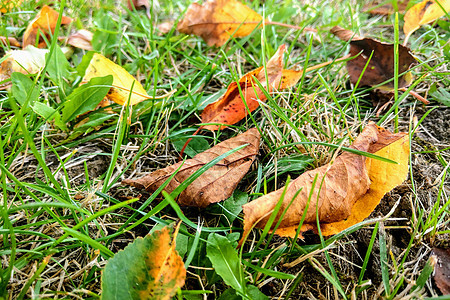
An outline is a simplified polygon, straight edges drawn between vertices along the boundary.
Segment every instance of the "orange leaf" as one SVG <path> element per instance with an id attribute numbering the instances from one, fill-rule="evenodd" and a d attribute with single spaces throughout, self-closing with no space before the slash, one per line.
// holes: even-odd
<path id="1" fill-rule="evenodd" d="M 178 203 L 183 206 L 188 206 L 205 207 L 212 203 L 222 201 L 230 197 L 239 182 L 247 172 L 254 160 L 259 148 L 260 134 L 256 128 L 252 128 L 244 133 L 220 143 L 213 147 L 203 152 L 198 154 L 191 159 L 185 161 L 181 168 L 172 180 L 164 189 L 166 192 L 170 193 L 178 187 L 178 185 L 184 181 L 197 170 L 215 158 L 241 145 L 247 144 L 249 145 L 236 152 L 231 154 L 209 169 L 192 182 L 180 195 L 177 199 Z M 180 166 L 181 162 L 156 171 L 142 178 L 135 180 L 125 180 L 121 182 L 127 184 L 135 187 L 145 189 L 151 193 L 157 190 Z"/>
<path id="2" fill-rule="evenodd" d="M 209 46 L 222 46 L 231 36 L 238 37 L 243 37 L 249 35 L 253 30 L 257 28 L 263 17 L 245 5 L 235 0 L 208 0 L 203 6 L 196 3 L 190 5 L 183 19 L 178 25 L 177 29 L 183 33 L 196 35 L 202 37 Z"/>
<path id="3" fill-rule="evenodd" d="M 0 12 L 2 13 L 6 13 L 17 7 L 19 7 L 23 1 L 24 0 L 0 0 Z"/>
<path id="4" fill-rule="evenodd" d="M 0 36 L 0 45 L 4 47 L 8 47 L 8 45 L 16 47 L 20 47 L 21 46 L 19 42 L 13 37 L 8 37 Z"/>
<path id="5" fill-rule="evenodd" d="M 285 50 L 286 45 L 281 45 L 273 57 L 267 62 L 266 69 L 260 67 L 246 74 L 240 79 L 238 83 L 232 82 L 223 96 L 217 101 L 206 106 L 201 116 L 202 123 L 221 123 L 231 125 L 243 119 L 248 114 L 246 104 L 250 112 L 254 111 L 259 105 L 259 101 L 265 101 L 266 97 L 264 93 L 255 82 L 254 76 L 269 93 L 280 86 L 282 75 L 283 54 Z M 223 129 L 228 126 L 222 125 L 206 125 L 202 127 L 211 130 Z M 244 99 L 242 99 L 239 90 L 240 86 Z"/>
<path id="6" fill-rule="evenodd" d="M 304 232 L 311 229 L 317 232 L 316 223 L 316 206 L 323 236 L 335 234 L 361 221 L 368 216 L 386 193 L 404 181 L 408 175 L 409 137 L 406 133 L 393 134 L 371 122 L 357 138 L 351 148 L 372 153 L 398 162 L 398 164 L 393 164 L 374 159 L 368 159 L 361 155 L 345 152 L 337 157 L 334 162 L 313 170 L 304 173 L 288 185 L 278 217 L 284 210 L 287 210 L 275 234 L 282 236 L 294 237 L 306 208 L 306 216 L 300 232 Z M 243 206 L 244 216 L 244 238 L 252 227 L 263 228 L 266 224 L 285 188 L 278 190 L 261 197 Z M 302 189 L 289 208 L 287 208 L 294 195 Z M 317 182 L 312 192 L 312 182 L 317 175 Z M 279 221 L 275 218 L 274 225 Z"/>
<path id="7" fill-rule="evenodd" d="M 443 16 L 446 12 L 450 12 L 450 0 L 439 0 L 439 2 L 443 8 L 443 10 L 436 1 L 432 0 L 425 0 L 410 8 L 406 13 L 404 17 L 404 25 L 403 30 L 406 36 L 405 39 L 405 45 L 410 35 L 422 25 L 432 22 L 437 19 Z"/>
<path id="8" fill-rule="evenodd" d="M 23 45 L 24 49 L 27 45 L 35 45 L 38 32 L 46 35 L 49 40 L 50 36 L 50 33 L 53 33 L 56 27 L 57 22 L 59 15 L 59 13 L 50 7 L 45 5 L 33 20 L 28 25 L 23 36 Z M 71 23 L 72 19 L 63 15 L 61 22 L 62 25 Z M 45 43 L 40 41 L 39 48 L 45 48 Z"/>

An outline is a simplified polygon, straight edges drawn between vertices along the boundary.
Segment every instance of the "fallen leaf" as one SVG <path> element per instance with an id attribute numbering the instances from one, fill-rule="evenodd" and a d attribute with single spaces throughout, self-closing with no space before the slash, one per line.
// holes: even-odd
<path id="1" fill-rule="evenodd" d="M 0 0 L 0 12 L 2 13 L 6 13 L 10 11 L 15 8 L 19 7 L 22 4 L 23 0 Z"/>
<path id="2" fill-rule="evenodd" d="M 21 46 L 19 42 L 13 37 L 8 37 L 0 36 L 0 45 L 3 45 L 4 47 L 8 47 L 8 45 L 16 47 L 20 47 Z"/>
<path id="3" fill-rule="evenodd" d="M 209 46 L 221 46 L 232 37 L 243 37 L 248 35 L 259 26 L 263 19 L 263 17 L 245 5 L 235 0 L 209 0 L 203 5 L 192 3 L 189 7 L 184 17 L 180 22 L 177 27 L 180 32 L 188 34 L 193 34 L 202 37 Z"/>
<path id="4" fill-rule="evenodd" d="M 98 53 L 94 53 L 92 58 L 86 70 L 83 80 L 84 83 L 95 77 L 103 77 L 109 75 L 113 75 L 113 84 L 107 96 L 108 99 L 113 101 L 120 105 L 126 104 L 130 96 L 130 105 L 133 105 L 145 100 L 151 98 L 141 84 L 123 68 L 102 55 Z M 130 95 L 130 89 L 133 88 L 131 96 Z"/>
<path id="5" fill-rule="evenodd" d="M 354 35 L 351 31 L 343 29 L 338 26 L 332 28 L 331 32 L 341 39 L 347 41 L 353 37 L 350 43 L 350 56 L 359 56 L 347 62 L 347 68 L 349 73 L 350 79 L 353 84 L 357 83 L 371 54 L 373 54 L 367 67 L 359 83 L 359 86 L 375 86 L 394 77 L 394 45 L 380 42 L 369 38 L 362 38 Z M 399 63 L 398 72 L 401 74 L 409 70 L 412 65 L 417 62 L 410 53 L 410 49 L 399 44 Z M 398 78 L 398 87 L 402 88 L 410 84 L 412 80 L 412 75 L 408 72 Z M 376 88 L 380 89 L 389 90 L 394 90 L 394 82 L 392 81 Z"/>
<path id="6" fill-rule="evenodd" d="M 174 23 L 173 21 L 168 21 L 166 22 L 165 22 L 158 24 L 157 28 L 160 33 L 162 34 L 166 34 L 170 32 L 173 27 Z"/>
<path id="7" fill-rule="evenodd" d="M 446 12 L 450 12 L 450 0 L 439 0 L 440 6 L 436 1 L 432 0 L 425 0 L 410 8 L 406 13 L 404 17 L 404 25 L 403 30 L 405 34 L 405 40 L 404 44 L 406 44 L 411 34 L 418 29 L 422 25 L 430 23 L 446 14 Z M 440 4 L 442 7 L 441 9 Z"/>
<path id="8" fill-rule="evenodd" d="M 371 14 L 386 15 L 390 15 L 396 12 L 392 3 L 386 3 L 386 1 L 382 1 L 376 0 L 364 6 L 364 11 Z M 409 0 L 398 0 L 400 1 L 395 1 L 397 6 L 398 12 L 402 14 L 406 10 Z"/>
<path id="9" fill-rule="evenodd" d="M 134 8 L 137 10 L 141 9 L 145 10 L 149 10 L 150 9 L 150 5 L 148 0 L 129 0 L 127 1 L 129 10 L 133 10 Z"/>
<path id="10" fill-rule="evenodd" d="M 273 57 L 267 63 L 266 68 L 260 67 L 246 74 L 238 82 L 232 82 L 223 96 L 217 101 L 206 106 L 201 115 L 202 123 L 211 123 L 234 124 L 242 119 L 250 112 L 254 111 L 259 105 L 258 101 L 262 101 L 266 100 L 266 96 L 256 83 L 253 77 L 255 77 L 268 92 L 272 92 L 275 88 L 279 87 L 282 75 L 283 54 L 287 46 L 281 45 Z M 202 127 L 211 130 L 225 129 L 228 126 L 222 125 L 206 125 Z M 245 103 L 240 95 L 239 86 L 245 99 Z"/>
<path id="11" fill-rule="evenodd" d="M 91 42 L 94 34 L 87 30 L 83 29 L 82 29 L 70 35 L 67 40 L 67 44 L 68 44 L 77 48 L 78 48 L 90 51 L 94 49 L 93 48 Z"/>
<path id="12" fill-rule="evenodd" d="M 437 259 L 437 262 L 434 269 L 434 278 L 436 285 L 442 293 L 444 295 L 450 295 L 450 248 L 445 249 L 437 248 L 433 248 L 432 255 L 435 255 Z"/>
<path id="13" fill-rule="evenodd" d="M 172 299 L 178 289 L 184 285 L 186 277 L 186 270 L 182 259 L 175 249 L 176 245 L 176 236 L 178 232 L 178 226 L 175 231 L 172 226 L 167 226 L 162 229 L 155 231 L 144 238 L 139 237 L 112 258 L 108 260 L 102 275 L 102 299 L 144 299 L 167 300 Z"/>
<path id="14" fill-rule="evenodd" d="M 44 5 L 41 10 L 36 16 L 28 25 L 24 33 L 23 38 L 23 46 L 24 48 L 29 45 L 35 45 L 38 32 L 40 35 L 45 34 L 48 40 L 50 40 L 51 34 L 49 33 L 53 33 L 56 27 L 59 13 L 48 6 Z M 62 15 L 61 24 L 62 25 L 68 24 L 72 22 L 71 18 Z M 43 42 L 39 42 L 39 48 L 47 47 L 45 41 L 41 41 Z"/>
<path id="15" fill-rule="evenodd" d="M 244 133 L 220 143 L 186 161 L 175 176 L 164 189 L 167 193 L 171 193 L 181 183 L 196 171 L 215 158 L 241 145 L 248 144 L 246 147 L 228 156 L 209 169 L 194 181 L 181 193 L 177 199 L 178 203 L 183 206 L 188 206 L 205 207 L 212 203 L 222 201 L 230 197 L 240 181 L 247 172 L 254 160 L 259 148 L 260 134 L 256 128 L 252 128 Z M 151 194 L 158 189 L 180 166 L 182 162 L 170 166 L 156 171 L 142 178 L 135 180 L 125 180 L 121 183 L 148 190 Z"/>
<path id="16" fill-rule="evenodd" d="M 277 223 L 280 215 L 287 207 L 295 194 L 302 189 L 285 213 L 276 234 L 282 236 L 294 237 L 308 203 L 309 195 L 312 194 L 310 202 L 306 212 L 305 220 L 300 232 L 311 230 L 317 232 L 316 223 L 316 207 L 318 212 L 322 234 L 326 236 L 335 234 L 363 220 L 367 217 L 378 204 L 383 196 L 406 179 L 408 172 L 409 144 L 408 134 L 404 133 L 394 134 L 370 122 L 354 142 L 351 148 L 372 153 L 398 162 L 398 164 L 392 164 L 360 155 L 346 152 L 340 155 L 331 163 L 305 173 L 289 183 L 278 215 L 273 224 Z M 263 229 L 280 198 L 285 188 L 283 188 L 263 196 L 243 206 L 244 216 L 244 239 L 253 226 Z M 317 175 L 317 180 L 313 191 L 311 191 L 313 180 Z"/>
<path id="17" fill-rule="evenodd" d="M 13 50 L 9 51 L 5 54 L 5 58 L 6 57 L 0 66 L 0 82 L 9 79 L 13 72 L 19 72 L 23 74 L 37 74 L 44 68 L 45 64 L 45 55 L 50 51 L 45 49 L 39 49 L 32 46 L 29 46 L 23 50 Z M 0 88 L 1 89 L 7 86 Z"/>

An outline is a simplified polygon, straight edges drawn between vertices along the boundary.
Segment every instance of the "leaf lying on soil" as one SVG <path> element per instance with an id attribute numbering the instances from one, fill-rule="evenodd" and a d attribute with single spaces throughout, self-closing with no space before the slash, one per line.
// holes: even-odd
<path id="1" fill-rule="evenodd" d="M 272 226 L 277 224 L 279 216 L 287 207 L 297 191 L 301 191 L 287 210 L 276 232 L 277 235 L 294 237 L 305 210 L 306 216 L 300 232 L 304 232 L 311 229 L 317 233 L 316 222 L 316 206 L 318 210 L 318 216 L 321 226 L 322 234 L 326 236 L 335 234 L 361 221 L 368 216 L 386 193 L 401 183 L 406 179 L 408 171 L 409 145 L 409 136 L 405 133 L 392 133 L 370 122 L 353 143 L 351 148 L 375 154 L 398 162 L 398 164 L 393 164 L 374 159 L 370 159 L 361 155 L 345 152 L 337 157 L 335 161 L 319 168 L 306 172 L 290 183 L 287 188 L 279 213 Z M 244 205 L 244 238 L 254 225 L 258 228 L 264 228 L 271 214 L 283 193 L 284 187 Z M 317 175 L 317 183 L 311 192 L 313 181 Z M 308 204 L 310 194 L 312 195 Z"/>
<path id="2" fill-rule="evenodd" d="M 205 207 L 212 203 L 222 201 L 230 197 L 239 182 L 247 172 L 254 160 L 259 148 L 260 134 L 256 128 L 253 128 L 233 138 L 226 140 L 186 161 L 175 176 L 164 189 L 167 193 L 171 193 L 175 189 L 192 174 L 203 166 L 217 157 L 241 145 L 248 144 L 246 147 L 230 155 L 209 169 L 200 176 L 181 193 L 177 199 L 178 203 L 183 206 L 188 206 Z M 180 166 L 182 162 L 170 166 L 156 171 L 142 178 L 134 180 L 130 179 L 121 181 L 122 183 L 146 190 L 152 193 L 158 189 Z"/>
<path id="3" fill-rule="evenodd" d="M 409 38 L 412 33 L 417 30 L 420 26 L 425 24 L 430 23 L 446 14 L 446 12 L 450 12 L 450 0 L 439 0 L 440 5 L 433 0 L 425 0 L 410 8 L 406 13 L 404 17 L 404 25 L 403 30 L 405 34 L 405 45 Z"/>
<path id="4" fill-rule="evenodd" d="M 434 273 L 433 277 L 437 286 L 443 295 L 450 295 L 450 249 L 433 248 L 432 255 L 435 255 L 437 259 L 437 262 L 434 269 Z"/>
<path id="5" fill-rule="evenodd" d="M 134 299 L 171 299 L 175 294 L 178 288 L 184 285 L 186 277 L 186 270 L 182 259 L 175 249 L 176 243 L 175 241 L 178 229 L 174 232 L 174 228 L 166 226 L 162 229 L 154 232 L 148 235 L 144 238 L 139 237 L 108 261 L 105 267 L 102 277 L 102 299 Z"/>
<path id="6" fill-rule="evenodd" d="M 233 36 L 236 37 L 243 37 L 249 35 L 253 30 L 259 26 L 263 17 L 245 5 L 235 0 L 209 0 L 202 5 L 193 2 L 189 7 L 183 19 L 178 25 L 177 29 L 183 33 L 196 35 L 202 37 L 209 46 L 220 46 Z"/>
<path id="7" fill-rule="evenodd" d="M 394 77 L 394 45 L 380 42 L 369 38 L 362 38 L 355 35 L 352 31 L 344 29 L 338 26 L 334 26 L 330 31 L 342 40 L 347 41 L 351 38 L 350 47 L 350 56 L 359 56 L 347 62 L 347 68 L 349 73 L 350 79 L 353 84 L 357 83 L 367 63 L 370 56 L 372 56 L 368 65 L 359 83 L 359 86 L 375 86 L 384 82 Z M 412 65 L 416 63 L 415 59 L 410 53 L 410 49 L 399 44 L 399 64 L 398 73 L 401 74 L 409 70 Z M 404 87 L 410 84 L 412 80 L 412 75 L 408 72 L 398 78 L 398 88 Z M 376 88 L 386 90 L 394 90 L 394 82 L 390 81 L 384 85 Z"/>
<path id="8" fill-rule="evenodd" d="M 141 84 L 130 74 L 123 68 L 102 55 L 98 53 L 94 53 L 92 58 L 86 70 L 83 78 L 83 82 L 87 82 L 91 79 L 97 77 L 103 77 L 109 75 L 113 75 L 113 84 L 107 96 L 108 99 L 115 102 L 120 105 L 126 104 L 130 96 L 130 105 L 133 105 L 145 100 L 151 98 Z M 130 90 L 132 89 L 131 97 L 130 94 Z"/>
<path id="9" fill-rule="evenodd" d="M 36 45 L 36 39 L 39 32 L 40 35 L 45 34 L 48 40 L 50 40 L 50 33 L 53 33 L 56 27 L 59 13 L 48 6 L 44 5 L 41 10 L 37 15 L 28 25 L 24 33 L 23 38 L 23 46 L 24 48 L 29 45 Z M 72 22 L 71 18 L 62 15 L 61 24 L 62 25 L 68 24 Z M 47 46 L 44 40 L 43 42 L 39 42 L 39 48 L 43 48 Z"/>

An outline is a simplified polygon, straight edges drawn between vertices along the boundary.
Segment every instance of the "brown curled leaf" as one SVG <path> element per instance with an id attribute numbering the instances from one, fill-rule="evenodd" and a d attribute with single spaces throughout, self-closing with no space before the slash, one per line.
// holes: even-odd
<path id="1" fill-rule="evenodd" d="M 305 210 L 306 216 L 301 231 L 313 230 L 317 233 L 316 222 L 316 207 L 318 211 L 318 216 L 320 221 L 322 234 L 326 236 L 335 234 L 361 221 L 368 216 L 380 201 L 384 194 L 405 180 L 408 172 L 409 142 L 406 133 L 392 133 L 370 122 L 353 143 L 351 148 L 376 154 L 398 162 L 398 165 L 367 158 L 361 155 L 345 152 L 337 157 L 334 162 L 304 173 L 288 185 L 278 216 L 273 225 L 277 223 L 280 215 L 285 210 L 296 193 L 301 190 L 285 214 L 276 233 L 281 236 L 294 237 Z M 283 188 L 263 196 L 243 206 L 244 216 L 244 238 L 253 227 L 264 228 L 285 188 Z M 313 191 L 311 191 L 313 182 L 317 175 L 317 180 Z M 307 210 L 308 200 L 311 193 L 311 199 Z"/>
<path id="2" fill-rule="evenodd" d="M 370 61 L 359 82 L 359 86 L 375 86 L 394 77 L 394 44 L 383 43 L 369 38 L 362 38 L 353 34 L 350 30 L 346 30 L 337 26 L 332 28 L 331 32 L 341 39 L 345 41 L 352 39 L 350 43 L 350 56 L 358 56 L 347 62 L 347 68 L 350 76 L 350 80 L 353 84 L 357 83 L 369 59 Z M 410 84 L 412 80 L 412 75 L 408 71 L 416 61 L 410 53 L 410 49 L 399 44 L 399 63 L 398 74 L 406 73 L 398 78 L 398 87 L 402 88 Z M 378 87 L 379 89 L 390 90 L 394 90 L 394 82 L 392 80 L 386 84 Z"/>
<path id="3" fill-rule="evenodd" d="M 185 206 L 205 207 L 212 203 L 220 202 L 230 197 L 240 181 L 247 172 L 254 160 L 259 148 L 260 134 L 256 128 L 252 128 L 244 133 L 220 143 L 213 147 L 203 152 L 198 154 L 191 159 L 185 161 L 181 168 L 175 176 L 164 189 L 166 192 L 170 193 L 174 190 L 191 175 L 207 163 L 226 152 L 242 145 L 248 144 L 246 147 L 228 156 L 212 167 L 205 172 L 189 185 L 178 197 L 177 201 L 180 205 Z M 152 193 L 158 189 L 180 166 L 181 162 L 159 170 L 137 180 L 129 179 L 122 181 L 122 183 L 146 190 Z"/>

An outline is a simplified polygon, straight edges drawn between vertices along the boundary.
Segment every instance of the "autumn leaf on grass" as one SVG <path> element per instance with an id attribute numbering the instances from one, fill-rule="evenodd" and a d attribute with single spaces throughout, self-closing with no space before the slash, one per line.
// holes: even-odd
<path id="1" fill-rule="evenodd" d="M 84 29 L 80 29 L 80 30 L 69 36 L 66 43 L 74 47 L 90 51 L 91 50 L 93 50 L 92 44 L 91 42 L 94 34 L 89 31 Z"/>
<path id="2" fill-rule="evenodd" d="M 186 277 L 186 271 L 183 261 L 175 249 L 176 244 L 175 240 L 178 232 L 178 228 L 174 231 L 172 227 L 166 227 L 143 238 L 139 237 L 108 261 L 102 275 L 102 299 L 107 300 L 114 299 L 121 300 L 156 299 L 160 300 L 165 299 L 171 299 L 175 294 L 178 289 L 184 285 Z"/>
<path id="3" fill-rule="evenodd" d="M 210 204 L 225 200 L 231 196 L 237 185 L 247 172 L 254 160 L 259 148 L 260 135 L 257 129 L 253 128 L 237 136 L 224 141 L 184 162 L 181 168 L 175 176 L 164 189 L 168 194 L 173 191 L 192 174 L 203 166 L 217 157 L 231 150 L 243 145 L 248 144 L 246 147 L 228 156 L 209 169 L 195 180 L 181 193 L 177 199 L 178 203 L 183 206 L 188 206 L 205 207 Z M 151 193 L 155 191 L 179 168 L 182 162 L 170 166 L 156 171 L 142 178 L 134 180 L 130 179 L 122 181 L 123 184 L 127 184 L 138 188 L 145 189 Z"/>
<path id="4" fill-rule="evenodd" d="M 404 17 L 404 25 L 403 30 L 405 34 L 405 40 L 404 44 L 406 44 L 411 34 L 415 31 L 422 25 L 430 23 L 443 16 L 450 11 L 450 0 L 425 0 L 410 8 L 406 13 Z"/>
<path id="5" fill-rule="evenodd" d="M 150 4 L 148 0 L 127 0 L 127 3 L 128 9 L 132 11 L 134 9 L 138 10 L 140 9 L 149 10 L 150 8 Z"/>
<path id="6" fill-rule="evenodd" d="M 395 2 L 397 10 L 400 13 L 404 13 L 404 12 L 408 5 L 409 0 L 402 0 L 391 2 L 392 1 L 375 0 L 364 6 L 364 11 L 369 13 L 371 14 L 388 15 L 392 14 L 396 12 L 396 9 L 394 8 L 393 3 Z"/>
<path id="7" fill-rule="evenodd" d="M 3 60 L 0 66 L 0 83 L 10 78 L 13 72 L 19 72 L 23 74 L 37 74 L 44 68 L 45 64 L 45 57 L 49 50 L 43 49 L 39 49 L 29 45 L 26 49 L 22 50 L 14 50 L 8 51 L 5 55 Z M 2 87 L 0 84 L 0 89 L 6 88 L 10 84 L 7 84 Z"/>
<path id="8" fill-rule="evenodd" d="M 304 173 L 288 185 L 277 217 L 273 223 L 272 228 L 277 224 L 280 214 L 286 211 L 275 234 L 282 236 L 294 237 L 297 229 L 304 213 L 306 214 L 300 233 L 311 229 L 316 232 L 316 208 L 318 208 L 318 217 L 320 221 L 322 234 L 326 236 L 335 234 L 361 221 L 368 216 L 386 193 L 404 181 L 408 173 L 409 141 L 407 133 L 392 133 L 370 122 L 355 141 L 350 148 L 375 154 L 397 162 L 399 164 L 394 164 L 348 152 L 339 155 L 333 162 L 319 168 Z M 244 238 L 253 226 L 263 229 L 280 198 L 285 187 L 261 197 L 243 206 L 244 216 Z M 291 200 L 298 191 L 300 192 L 288 209 Z M 317 175 L 317 181 L 312 192 L 313 181 Z"/>
<path id="9" fill-rule="evenodd" d="M 98 53 L 94 53 L 90 62 L 86 69 L 83 79 L 83 83 L 87 82 L 91 79 L 97 77 L 103 77 L 109 75 L 113 75 L 113 83 L 111 88 L 107 95 L 108 99 L 115 102 L 120 105 L 126 104 L 130 96 L 130 104 L 133 105 L 145 100 L 151 98 L 141 84 L 130 74 L 123 68 L 102 55 Z M 130 95 L 130 91 L 133 86 L 131 97 Z"/>
<path id="10" fill-rule="evenodd" d="M 245 5 L 235 0 L 208 0 L 203 5 L 196 3 L 192 3 L 189 7 L 184 17 L 179 23 L 177 28 L 181 33 L 192 34 L 202 37 L 209 46 L 222 46 L 231 36 L 238 37 L 243 37 L 248 35 L 259 26 L 263 19 L 263 17 Z"/>
<path id="11" fill-rule="evenodd" d="M 37 15 L 28 25 L 23 36 L 23 46 L 24 48 L 29 45 L 35 45 L 38 32 L 40 35 L 45 34 L 48 40 L 50 40 L 50 33 L 53 33 L 56 27 L 59 13 L 48 6 L 44 5 L 41 10 Z M 72 22 L 71 18 L 62 15 L 61 24 L 62 25 L 68 24 Z M 46 47 L 45 41 L 39 41 L 39 48 L 43 48 Z"/>
<path id="12" fill-rule="evenodd" d="M 232 82 L 223 96 L 217 101 L 206 106 L 201 115 L 202 123 L 213 123 L 234 124 L 243 119 L 248 113 L 246 104 L 250 112 L 254 111 L 259 105 L 258 101 L 262 101 L 266 100 L 266 96 L 256 83 L 253 76 L 259 81 L 263 88 L 270 92 L 279 87 L 281 82 L 282 74 L 283 54 L 285 51 L 285 45 L 282 45 L 267 63 L 266 68 L 260 67 L 246 74 L 238 82 Z M 206 125 L 202 128 L 213 130 L 223 129 L 228 126 L 222 125 Z M 244 97 L 244 101 L 240 96 L 239 85 Z"/>
<path id="13" fill-rule="evenodd" d="M 353 32 L 344 29 L 338 26 L 331 28 L 331 32 L 342 40 L 347 41 L 353 37 L 350 43 L 350 56 L 359 56 L 347 62 L 347 67 L 352 84 L 357 84 L 362 72 L 368 61 L 369 57 L 371 57 L 369 64 L 366 69 L 359 82 L 359 86 L 375 86 L 384 82 L 394 77 L 394 45 L 380 42 L 369 38 L 362 38 L 357 36 L 353 36 Z M 406 47 L 399 45 L 399 66 L 398 73 L 401 74 L 409 70 L 412 65 L 417 62 L 410 53 L 410 49 Z M 412 80 L 412 76 L 409 72 L 399 77 L 398 82 L 398 87 L 401 88 L 410 84 Z M 384 85 L 377 87 L 379 89 L 390 90 L 394 90 L 394 82 L 390 81 Z"/>

